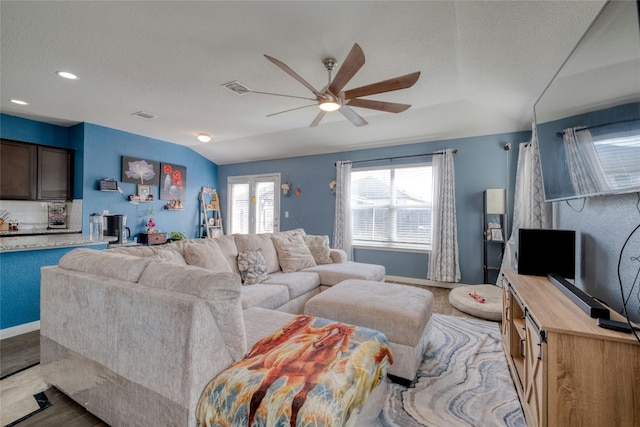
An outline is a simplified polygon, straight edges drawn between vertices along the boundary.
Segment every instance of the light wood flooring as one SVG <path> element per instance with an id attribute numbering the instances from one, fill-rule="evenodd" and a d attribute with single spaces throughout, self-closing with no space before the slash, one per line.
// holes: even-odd
<path id="1" fill-rule="evenodd" d="M 53 387 L 46 391 L 47 396 L 52 404 L 49 408 L 19 423 L 17 427 L 29 427 L 33 426 L 46 427 L 108 427 L 106 424 L 88 412 L 81 406 Z M 39 331 L 32 332 L 0 341 L 0 372 L 2 377 L 25 368 L 39 362 L 40 351 L 39 340 Z M 450 315 L 470 318 L 474 317 L 460 311 L 451 306 L 448 300 L 448 296 L 451 289 L 438 287 L 424 286 L 419 286 L 432 292 L 434 296 L 434 313 Z"/>

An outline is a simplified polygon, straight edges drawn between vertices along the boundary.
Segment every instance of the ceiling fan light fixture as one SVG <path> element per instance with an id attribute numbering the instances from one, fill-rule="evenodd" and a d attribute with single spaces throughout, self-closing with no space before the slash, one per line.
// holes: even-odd
<path id="1" fill-rule="evenodd" d="M 321 102 L 320 101 L 319 108 L 322 110 L 328 112 L 332 112 L 337 110 L 341 108 L 341 106 L 338 102 L 331 100 L 326 100 Z"/>

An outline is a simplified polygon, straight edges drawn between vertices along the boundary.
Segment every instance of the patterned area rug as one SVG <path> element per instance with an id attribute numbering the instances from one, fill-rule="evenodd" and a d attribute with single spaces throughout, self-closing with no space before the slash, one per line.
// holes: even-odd
<path id="1" fill-rule="evenodd" d="M 390 392 L 378 421 L 383 427 L 446 426 L 502 426 L 525 427 L 524 415 L 503 353 L 499 323 L 435 314 L 429 327 L 430 341 L 419 369 L 417 379 L 409 388 L 394 384 L 390 386 Z"/>

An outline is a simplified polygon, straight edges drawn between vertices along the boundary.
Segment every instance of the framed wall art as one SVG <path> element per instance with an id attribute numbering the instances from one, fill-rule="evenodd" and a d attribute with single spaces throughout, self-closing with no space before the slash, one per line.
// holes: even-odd
<path id="1" fill-rule="evenodd" d="M 144 185 L 159 185 L 160 173 L 160 166 L 159 162 L 130 157 L 126 156 L 122 156 L 122 172 L 121 181 L 123 182 Z"/>
<path id="2" fill-rule="evenodd" d="M 182 200 L 185 198 L 187 181 L 186 180 L 186 167 L 169 163 L 161 163 L 160 188 L 160 200 Z"/>

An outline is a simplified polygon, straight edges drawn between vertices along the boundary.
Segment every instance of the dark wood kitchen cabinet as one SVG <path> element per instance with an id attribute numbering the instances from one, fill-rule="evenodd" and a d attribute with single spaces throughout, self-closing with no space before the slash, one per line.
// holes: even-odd
<path id="1" fill-rule="evenodd" d="M 63 199 L 68 200 L 72 199 L 72 180 L 73 162 L 72 152 L 68 150 L 59 148 L 43 146 L 38 146 L 38 174 L 37 199 Z"/>
<path id="2" fill-rule="evenodd" d="M 67 149 L 20 142 L 3 139 L 0 142 L 0 199 L 7 200 L 72 200 L 73 164 L 73 151 Z"/>
<path id="3" fill-rule="evenodd" d="M 0 199 L 11 200 L 32 200 L 36 198 L 37 173 L 37 146 L 32 144 L 28 144 L 2 139 L 0 145 Z"/>

